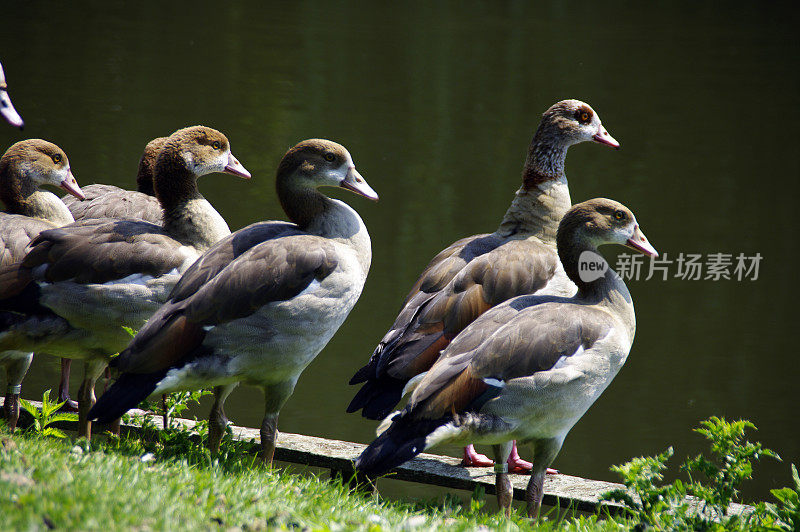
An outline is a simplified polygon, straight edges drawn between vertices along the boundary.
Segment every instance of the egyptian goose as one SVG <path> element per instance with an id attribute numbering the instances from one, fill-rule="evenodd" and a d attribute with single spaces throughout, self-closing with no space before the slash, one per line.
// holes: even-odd
<path id="1" fill-rule="evenodd" d="M 32 239 L 42 231 L 60 226 L 73 221 L 69 211 L 55 194 L 39 189 L 43 184 L 61 187 L 78 198 L 82 198 L 81 190 L 72 174 L 66 154 L 55 144 L 40 139 L 30 139 L 13 144 L 0 159 L 0 199 L 5 205 L 6 210 L 0 214 L 0 266 L 6 266 L 22 260 Z M 19 398 L 22 380 L 31 362 L 33 353 L 27 351 L 9 350 L 0 352 L 0 365 L 5 367 L 7 387 L 4 404 L 5 418 L 11 430 L 15 428 L 19 415 Z"/>
<path id="2" fill-rule="evenodd" d="M 13 106 L 13 105 L 7 92 L 7 86 L 3 69 L 0 63 L 0 115 L 10 124 L 21 129 L 24 127 L 24 122 Z"/>
<path id="3" fill-rule="evenodd" d="M 155 196 L 153 181 L 153 168 L 160 149 L 167 137 L 160 137 L 148 142 L 140 159 L 137 176 L 137 191 L 129 191 L 112 185 L 102 184 L 91 184 L 82 188 L 86 201 L 78 201 L 69 195 L 62 198 L 75 220 L 104 218 L 125 219 L 141 219 L 156 224 L 161 224 L 162 214 L 160 205 Z M 64 357 L 61 361 L 61 376 L 59 386 L 59 401 L 64 403 L 69 410 L 77 410 L 77 403 L 71 400 L 69 393 L 69 386 L 71 359 Z"/>
<path id="4" fill-rule="evenodd" d="M 230 234 L 227 224 L 200 193 L 197 186 L 197 177 L 214 172 L 223 172 L 246 178 L 251 176 L 230 152 L 228 139 L 220 132 L 202 125 L 176 131 L 166 140 L 155 163 L 154 176 L 155 191 L 164 213 L 163 225 L 157 225 L 139 220 L 87 219 L 41 233 L 31 244 L 31 250 L 20 264 L 0 270 L 0 309 L 17 313 L 0 336 L 0 348 L 40 352 L 84 360 L 86 371 L 79 395 L 79 435 L 90 437 L 91 427 L 86 416 L 94 400 L 94 384 L 111 355 L 124 349 L 131 339 L 123 326 L 139 329 L 167 298 L 179 275 L 216 242 Z"/>
<path id="5" fill-rule="evenodd" d="M 368 363 L 352 377 L 350 384 L 364 383 L 347 408 L 348 413 L 362 409 L 363 417 L 382 420 L 400 400 L 406 383 L 430 368 L 441 352 L 458 333 L 485 311 L 510 298 L 525 294 L 573 295 L 576 288 L 564 273 L 557 256 L 555 237 L 559 222 L 571 203 L 564 167 L 567 150 L 573 144 L 591 141 L 618 148 L 619 144 L 604 128 L 598 115 L 588 104 L 577 100 L 565 100 L 552 105 L 544 114 L 529 147 L 522 175 L 523 182 L 495 233 L 476 235 L 459 240 L 434 257 L 411 289 L 395 322 L 375 349 Z M 493 462 L 469 445 L 464 452 L 463 465 L 490 466 Z M 510 462 L 515 470 L 530 469 L 530 463 L 521 459 L 514 448 Z"/>
<path id="6" fill-rule="evenodd" d="M 509 508 L 513 494 L 505 463 L 511 451 L 511 439 L 533 445 L 533 468 L 527 490 L 528 514 L 537 517 L 542 498 L 544 476 L 570 430 L 613 379 L 626 360 L 635 334 L 634 304 L 624 283 L 597 252 L 598 245 L 619 243 L 655 258 L 657 253 L 644 236 L 630 210 L 616 201 L 596 198 L 572 207 L 563 218 L 557 233 L 558 254 L 568 276 L 579 288 L 573 297 L 530 295 L 518 296 L 487 311 L 459 334 L 414 389 L 406 409 L 385 419 L 384 426 L 388 426 L 356 461 L 356 467 L 369 474 L 381 474 L 439 443 L 451 441 L 472 441 L 493 444 L 496 462 L 498 500 L 502 508 Z M 589 261 L 606 266 L 595 275 L 580 267 Z"/>
<path id="7" fill-rule="evenodd" d="M 216 453 L 227 422 L 223 408 L 225 399 L 239 382 L 262 387 L 265 397 L 265 414 L 261 428 L 262 460 L 270 464 L 274 452 L 279 411 L 292 392 L 302 371 L 321 351 L 346 318 L 360 296 L 372 260 L 369 234 L 358 213 L 344 202 L 327 197 L 316 189 L 322 186 L 339 186 L 376 201 L 378 196 L 356 170 L 351 155 L 342 145 L 326 140 L 313 139 L 301 142 L 286 152 L 277 169 L 277 196 L 291 223 L 278 221 L 255 223 L 236 232 L 213 247 L 184 274 L 165 305 L 148 321 L 131 343 L 111 364 L 123 373 L 90 412 L 91 419 L 113 420 L 151 394 L 214 386 L 215 400 L 210 417 L 208 446 Z"/>

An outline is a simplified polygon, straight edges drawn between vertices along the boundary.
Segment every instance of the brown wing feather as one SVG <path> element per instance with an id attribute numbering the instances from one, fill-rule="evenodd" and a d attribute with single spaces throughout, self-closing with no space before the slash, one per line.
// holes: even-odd
<path id="1" fill-rule="evenodd" d="M 10 265 L 23 259 L 30 243 L 39 233 L 45 230 L 55 228 L 54 224 L 46 221 L 15 214 L 0 213 L 0 266 Z"/>
<path id="2" fill-rule="evenodd" d="M 423 354 L 419 347 L 431 345 L 424 339 L 430 335 L 450 339 L 456 336 L 479 316 L 494 306 L 510 298 L 520 295 L 534 293 L 543 288 L 554 275 L 558 262 L 554 251 L 538 242 L 530 240 L 515 240 L 500 243 L 502 239 L 486 237 L 479 248 L 486 252 L 475 256 L 461 268 L 445 286 L 434 293 L 416 296 L 410 300 L 383 343 L 386 347 L 381 354 L 380 365 L 391 377 L 409 379 L 420 372 L 421 365 L 414 360 Z M 412 304 L 419 304 L 417 309 L 410 308 Z"/>
<path id="3" fill-rule="evenodd" d="M 44 277 L 49 282 L 73 280 L 79 283 L 102 283 L 139 273 L 156 276 L 181 266 L 186 257 L 180 250 L 181 244 L 163 232 L 160 227 L 143 221 L 98 219 L 100 220 L 84 220 L 55 229 L 42 232 L 32 243 L 32 248 L 23 261 L 23 266 L 29 269 L 45 266 Z"/>
<path id="4" fill-rule="evenodd" d="M 222 324 L 251 314 L 269 303 L 288 299 L 303 291 L 314 279 L 323 280 L 337 267 L 336 250 L 328 240 L 303 234 L 292 224 L 266 222 L 252 225 L 235 233 L 218 243 L 186 271 L 171 295 L 170 300 L 157 311 L 120 356 L 116 364 L 126 372 L 148 373 L 169 368 L 192 359 L 200 345 L 205 334 L 202 326 Z M 176 340 L 189 338 L 181 343 Z"/>
<path id="5" fill-rule="evenodd" d="M 128 191 L 112 185 L 94 184 L 82 188 L 86 199 L 81 201 L 71 196 L 67 196 L 62 199 L 69 209 L 75 220 L 106 218 L 121 219 L 139 219 L 158 225 L 162 224 L 162 212 L 159 202 L 155 197 L 136 191 Z"/>
<path id="6" fill-rule="evenodd" d="M 417 417 L 436 419 L 450 412 L 463 413 L 489 388 L 484 379 L 490 378 L 504 381 L 528 376 L 551 369 L 561 357 L 570 357 L 582 346 L 587 349 L 609 332 L 613 325 L 611 317 L 605 312 L 552 297 L 522 296 L 495 308 L 483 315 L 449 345 L 413 392 L 408 408 Z"/>

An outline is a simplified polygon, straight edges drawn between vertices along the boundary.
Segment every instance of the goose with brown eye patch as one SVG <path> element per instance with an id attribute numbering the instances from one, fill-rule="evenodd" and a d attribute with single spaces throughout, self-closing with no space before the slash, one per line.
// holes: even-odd
<path id="1" fill-rule="evenodd" d="M 384 419 L 402 398 L 404 389 L 435 362 L 442 350 L 484 312 L 510 298 L 525 294 L 570 296 L 577 288 L 558 265 L 559 259 L 554 250 L 558 222 L 571 206 L 567 181 L 564 171 L 567 150 L 577 143 L 590 142 L 604 144 L 616 148 L 620 146 L 602 126 L 599 115 L 586 102 L 570 99 L 557 102 L 544 112 L 529 147 L 522 174 L 522 185 L 495 232 L 464 238 L 452 244 L 431 260 L 406 297 L 401 311 L 373 352 L 368 362 L 351 377 L 350 384 L 363 384 L 347 408 L 348 412 L 360 411 L 367 419 Z M 461 465 L 470 466 L 490 466 L 494 462 L 468 445 Z M 507 462 L 510 470 L 522 471 L 530 469 L 531 463 L 521 459 L 514 448 Z"/>
<path id="2" fill-rule="evenodd" d="M 225 400 L 240 381 L 261 387 L 264 393 L 264 415 L 261 428 L 262 459 L 270 464 L 275 449 L 279 410 L 292 393 L 302 371 L 326 345 L 355 304 L 362 290 L 371 262 L 370 239 L 363 222 L 354 209 L 342 201 L 329 198 L 317 189 L 326 186 L 341 187 L 376 201 L 377 195 L 357 171 L 350 153 L 339 144 L 323 139 L 309 139 L 288 150 L 277 167 L 276 186 L 277 196 L 290 222 L 257 222 L 240 230 L 216 245 L 185 272 L 168 299 L 113 363 L 121 372 L 120 378 L 98 401 L 89 416 L 105 420 L 116 418 L 148 395 L 176 390 L 214 387 L 215 401 L 209 418 L 208 445 L 216 453 L 228 422 L 223 409 Z M 331 158 L 341 163 L 321 164 Z"/>
<path id="3" fill-rule="evenodd" d="M 74 222 L 71 214 L 59 197 L 41 187 L 47 185 L 63 188 L 81 199 L 82 193 L 68 166 L 59 163 L 66 160 L 59 147 L 45 140 L 31 139 L 13 144 L 0 159 L 0 200 L 5 204 L 5 211 L 0 213 L 0 266 L 8 267 L 23 260 L 31 242 L 40 232 Z M 0 374 L 6 374 L 6 387 L 4 412 L 7 425 L 13 432 L 19 416 L 19 399 L 22 381 L 33 357 L 32 350 L 0 350 Z M 14 334 L 4 330 L 4 334 Z"/>
<path id="4" fill-rule="evenodd" d="M 163 142 L 153 167 L 153 182 L 163 215 L 160 225 L 137 219 L 86 219 L 40 233 L 32 243 L 23 260 L 10 266 L 25 284 L 9 285 L 5 278 L 0 279 L 0 299 L 5 308 L 14 312 L 13 332 L 2 338 L 11 349 L 28 352 L 44 351 L 84 361 L 85 374 L 78 398 L 79 435 L 90 438 L 92 426 L 86 415 L 94 402 L 95 383 L 112 355 L 123 350 L 131 340 L 122 326 L 140 329 L 169 293 L 183 271 L 217 242 L 231 233 L 227 223 L 199 191 L 197 181 L 200 176 L 220 172 L 246 178 L 251 176 L 230 151 L 228 139 L 220 132 L 200 125 L 176 131 Z M 63 162 L 55 167 L 66 174 L 69 170 L 68 158 L 60 151 L 40 150 L 49 156 L 38 158 L 50 164 L 53 153 L 61 154 Z M 33 303 L 49 310 L 47 324 L 29 310 Z M 30 295 L 25 304 L 18 304 L 15 289 Z M 221 150 L 207 150 L 213 140 L 219 141 Z"/>
<path id="5" fill-rule="evenodd" d="M 499 506 L 509 514 L 514 491 L 505 461 L 511 455 L 511 439 L 530 446 L 534 460 L 525 497 L 529 517 L 537 518 L 544 493 L 543 486 L 547 467 L 554 461 L 569 431 L 603 392 L 623 366 L 632 346 L 636 325 L 632 299 L 621 277 L 608 268 L 598 276 L 587 276 L 581 265 L 587 254 L 602 260 L 597 247 L 609 244 L 626 245 L 650 257 L 659 256 L 636 223 L 635 215 L 616 201 L 600 198 L 576 205 L 563 216 L 557 234 L 557 251 L 566 273 L 580 289 L 574 296 L 557 298 L 526 295 L 505 301 L 484 313 L 452 340 L 423 378 L 406 389 L 410 397 L 405 408 L 386 417 L 379 430 L 379 437 L 364 450 L 355 463 L 357 469 L 376 478 L 436 445 L 450 442 L 477 441 L 492 445 L 497 462 L 503 465 L 495 469 L 496 490 Z M 632 232 L 622 232 L 612 221 L 621 209 L 632 222 Z"/>

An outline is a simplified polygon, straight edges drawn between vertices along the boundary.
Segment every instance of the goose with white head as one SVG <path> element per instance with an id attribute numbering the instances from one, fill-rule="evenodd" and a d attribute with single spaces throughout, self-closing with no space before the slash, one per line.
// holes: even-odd
<path id="1" fill-rule="evenodd" d="M 216 452 L 227 423 L 223 408 L 226 398 L 240 381 L 263 389 L 265 400 L 265 414 L 260 432 L 264 461 L 270 464 L 274 452 L 279 411 L 292 392 L 301 373 L 322 350 L 346 318 L 361 294 L 371 261 L 370 237 L 361 218 L 348 204 L 321 194 L 317 187 L 332 186 L 346 189 L 376 201 L 378 196 L 357 171 L 349 153 L 342 145 L 326 140 L 305 140 L 290 149 L 279 163 L 276 182 L 278 199 L 291 222 L 272 221 L 256 223 L 237 231 L 213 247 L 184 274 L 165 305 L 147 322 L 124 352 L 112 362 L 123 374 L 97 402 L 90 415 L 101 422 L 116 418 L 151 394 L 214 386 L 215 402 L 210 413 L 209 447 Z"/>
<path id="2" fill-rule="evenodd" d="M 86 414 L 94 401 L 95 382 L 111 356 L 125 348 L 131 338 L 123 327 L 139 329 L 167 298 L 182 272 L 215 243 L 230 234 L 227 224 L 199 191 L 197 181 L 200 176 L 220 171 L 247 179 L 250 175 L 231 153 L 229 141 L 221 132 L 201 125 L 175 131 L 164 143 L 155 164 L 154 188 L 163 212 L 163 223 L 158 225 L 139 220 L 87 219 L 41 233 L 31 244 L 31 250 L 20 263 L 0 270 L 0 310 L 12 311 L 0 335 L 0 349 L 25 350 L 84 360 L 85 373 L 79 394 L 79 434 L 89 437 L 92 429 Z"/>
<path id="3" fill-rule="evenodd" d="M 560 224 L 557 237 L 558 253 L 567 274 L 579 289 L 573 297 L 532 295 L 517 296 L 484 313 L 454 339 L 414 389 L 406 409 L 385 418 L 382 432 L 357 459 L 356 467 L 367 474 L 380 475 L 439 443 L 473 441 L 492 445 L 495 453 L 497 496 L 501 507 L 509 510 L 513 493 L 506 462 L 511 450 L 511 439 L 532 446 L 533 468 L 527 490 L 528 514 L 537 517 L 541 503 L 545 473 L 559 451 L 568 432 L 607 387 L 627 360 L 633 341 L 636 324 L 632 299 L 622 279 L 609 267 L 602 275 L 582 275 L 580 265 L 585 252 L 602 261 L 596 248 L 605 244 L 622 244 L 654 258 L 657 254 L 642 232 L 632 212 L 617 201 L 596 198 L 570 208 Z"/>
<path id="4" fill-rule="evenodd" d="M 7 92 L 7 85 L 4 72 L 1 63 L 0 66 L 0 115 L 11 125 L 21 129 L 25 126 L 23 120 L 14 107 Z"/>
<path id="5" fill-rule="evenodd" d="M 383 419 L 401 399 L 405 385 L 429 369 L 454 337 L 485 311 L 515 296 L 526 294 L 572 295 L 576 288 L 566 275 L 556 252 L 556 234 L 559 222 L 572 204 L 564 171 L 566 155 L 570 146 L 584 142 L 593 142 L 619 149 L 619 143 L 609 135 L 596 112 L 587 103 L 577 100 L 562 100 L 546 110 L 530 144 L 522 173 L 522 183 L 496 232 L 464 238 L 454 243 L 433 258 L 410 291 L 396 320 L 375 349 L 368 363 L 352 377 L 350 384 L 364 383 L 347 408 L 348 413 L 362 410 L 362 415 L 370 419 Z M 468 466 L 490 466 L 493 462 L 470 445 L 465 448 L 462 464 Z M 514 470 L 530 470 L 531 463 L 521 459 L 514 447 L 509 463 Z"/>
<path id="6" fill-rule="evenodd" d="M 0 200 L 5 204 L 5 211 L 0 214 L 0 266 L 7 266 L 22 260 L 28 250 L 31 240 L 42 231 L 72 222 L 72 216 L 56 195 L 40 188 L 46 185 L 62 188 L 80 200 L 84 197 L 71 171 L 70 164 L 64 151 L 54 144 L 40 139 L 30 139 L 13 144 L 0 159 Z M 34 355 L 31 351 L 7 350 L 0 352 L 0 365 L 5 368 L 7 386 L 4 404 L 5 418 L 11 430 L 15 428 L 19 415 L 19 398 L 22 381 Z"/>

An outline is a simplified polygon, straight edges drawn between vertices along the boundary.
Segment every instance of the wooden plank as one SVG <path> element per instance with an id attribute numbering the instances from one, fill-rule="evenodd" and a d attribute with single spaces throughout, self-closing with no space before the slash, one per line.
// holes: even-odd
<path id="1" fill-rule="evenodd" d="M 367 445 L 352 442 L 281 432 L 278 437 L 274 458 L 279 461 L 328 469 L 346 479 L 354 475 L 353 463 Z M 387 478 L 470 491 L 481 485 L 489 495 L 495 493 L 495 477 L 491 468 L 464 468 L 459 465 L 460 459 L 441 455 L 423 453 L 414 459 L 396 468 Z M 587 479 L 560 473 L 556 475 L 547 475 L 544 485 L 545 494 L 543 501 L 544 505 L 594 512 L 600 505 L 613 514 L 622 512 L 622 505 L 600 501 L 600 497 L 604 492 L 624 488 L 623 484 Z M 260 435 L 257 429 L 230 425 L 234 439 L 241 441 L 253 441 L 252 449 L 254 453 L 260 451 Z M 515 499 L 524 501 L 529 475 L 510 474 Z M 753 510 L 751 506 L 732 504 L 729 512 L 739 514 Z M 189 428 L 194 427 L 195 421 L 175 418 L 173 422 Z M 141 429 L 134 425 L 122 425 L 123 432 L 141 433 Z M 68 422 L 57 425 L 66 430 L 77 430 L 77 422 Z M 27 415 L 20 418 L 20 427 L 29 425 L 32 421 Z M 163 428 L 160 416 L 154 416 L 153 421 L 158 429 Z M 142 416 L 149 413 L 132 409 L 129 413 L 135 416 Z M 30 401 L 40 408 L 42 403 Z"/>

